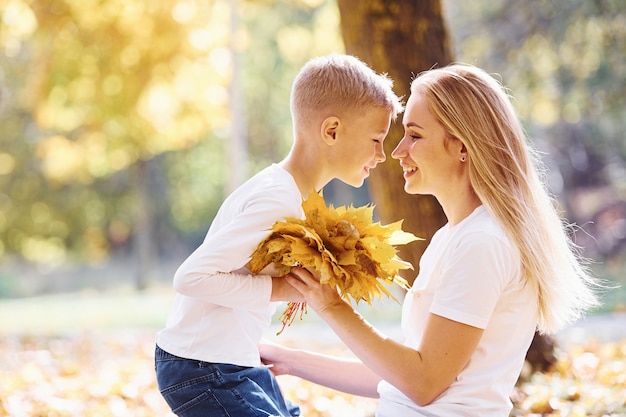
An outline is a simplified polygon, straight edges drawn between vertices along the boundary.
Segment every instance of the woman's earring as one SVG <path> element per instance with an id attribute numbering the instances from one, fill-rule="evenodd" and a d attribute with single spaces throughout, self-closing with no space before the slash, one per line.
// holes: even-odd
<path id="1" fill-rule="evenodd" d="M 461 156 L 461 162 L 465 162 L 466 160 L 466 156 Z"/>

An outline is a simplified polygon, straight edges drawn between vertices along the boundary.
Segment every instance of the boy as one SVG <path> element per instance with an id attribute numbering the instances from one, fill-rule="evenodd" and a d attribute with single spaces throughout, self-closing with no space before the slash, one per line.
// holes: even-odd
<path id="1" fill-rule="evenodd" d="M 282 162 L 269 166 L 244 183 L 225 200 L 212 223 L 204 241 L 183 263 L 175 273 L 174 284 L 177 295 L 165 328 L 157 334 L 155 359 L 159 389 L 175 414 L 181 417 L 212 416 L 299 416 L 299 408 L 284 399 L 272 373 L 261 364 L 257 344 L 270 323 L 278 301 L 302 301 L 301 295 L 269 266 L 255 277 L 245 268 L 250 256 L 275 222 L 290 217 L 303 217 L 301 201 L 313 191 L 318 191 L 335 177 L 356 188 L 362 185 L 370 170 L 385 159 L 383 144 L 391 122 L 402 109 L 399 98 L 391 91 L 392 81 L 384 75 L 377 74 L 355 57 L 333 54 L 313 59 L 303 66 L 292 85 L 291 102 L 294 140 L 291 151 Z"/>

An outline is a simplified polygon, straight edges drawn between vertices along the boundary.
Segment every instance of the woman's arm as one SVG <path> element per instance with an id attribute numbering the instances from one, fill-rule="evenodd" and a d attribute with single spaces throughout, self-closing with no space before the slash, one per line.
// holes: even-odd
<path id="1" fill-rule="evenodd" d="M 468 362 L 482 335 L 484 330 L 457 322 L 432 314 L 429 317 L 421 345 L 415 350 L 383 336 L 364 319 L 328 285 L 323 285 L 304 268 L 292 268 L 292 276 L 285 276 L 289 283 L 302 293 L 307 303 L 324 319 L 347 346 L 369 369 L 397 388 L 418 405 L 426 405 L 433 401 L 451 384 Z"/>
<path id="2" fill-rule="evenodd" d="M 378 398 L 377 386 L 381 378 L 356 359 L 335 357 L 301 350 L 292 349 L 265 342 L 258 345 L 263 363 L 272 365 L 272 372 L 276 375 L 288 374 L 340 391 L 355 395 Z"/>

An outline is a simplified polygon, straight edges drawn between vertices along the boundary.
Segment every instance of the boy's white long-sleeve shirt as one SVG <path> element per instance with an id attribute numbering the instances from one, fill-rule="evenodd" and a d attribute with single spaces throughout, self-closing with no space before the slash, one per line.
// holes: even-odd
<path id="1" fill-rule="evenodd" d="M 223 202 L 211 225 L 203 242 L 179 267 L 174 276 L 174 287 L 177 292 L 172 309 L 164 329 L 157 334 L 157 343 L 160 348 L 176 356 L 215 363 L 228 363 L 243 366 L 260 366 L 260 360 L 257 345 L 263 333 L 271 325 L 271 319 L 278 303 L 270 302 L 271 290 L 271 276 L 276 274 L 269 265 L 260 275 L 253 276 L 245 267 L 258 244 L 268 235 L 273 224 L 289 217 L 303 218 L 302 196 L 292 176 L 276 163 L 255 175 L 236 190 Z"/>

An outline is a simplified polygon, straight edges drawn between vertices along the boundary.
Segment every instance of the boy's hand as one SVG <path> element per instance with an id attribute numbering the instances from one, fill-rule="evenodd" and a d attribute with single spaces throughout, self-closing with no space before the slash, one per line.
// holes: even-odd
<path id="1" fill-rule="evenodd" d="M 321 284 L 319 274 L 314 275 L 307 269 L 300 267 L 292 267 L 290 273 L 285 276 L 285 280 L 300 292 L 309 306 L 319 313 L 334 305 L 346 303 L 338 293 L 336 289 L 327 284 Z"/>
<path id="2" fill-rule="evenodd" d="M 271 302 L 284 301 L 302 302 L 304 299 L 303 295 L 286 280 L 285 276 L 281 277 L 272 277 L 272 290 L 270 300 Z"/>

